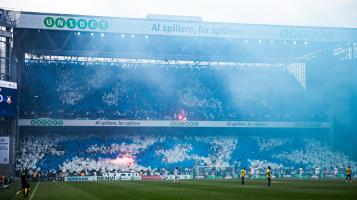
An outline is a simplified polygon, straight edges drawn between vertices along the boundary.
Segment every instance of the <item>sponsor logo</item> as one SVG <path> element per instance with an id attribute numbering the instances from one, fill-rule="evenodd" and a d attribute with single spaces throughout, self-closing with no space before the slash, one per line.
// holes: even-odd
<path id="1" fill-rule="evenodd" d="M 97 181 L 115 181 L 116 179 L 116 177 L 114 176 L 98 176 L 97 179 Z"/>
<path id="2" fill-rule="evenodd" d="M 33 126 L 62 126 L 63 124 L 63 120 L 53 119 L 32 119 L 30 123 Z"/>
<path id="3" fill-rule="evenodd" d="M 142 178 L 142 180 L 161 180 L 161 177 L 158 175 L 149 176 L 143 175 Z"/>
<path id="4" fill-rule="evenodd" d="M 333 39 L 333 32 L 329 30 L 321 30 L 301 29 L 282 29 L 280 32 L 280 36 L 282 39 L 293 40 L 323 40 L 328 41 Z"/>
<path id="5" fill-rule="evenodd" d="M 10 96 L 4 96 L 0 94 L 0 103 L 5 102 L 5 100 L 7 104 L 11 104 L 12 102 L 12 97 Z"/>
<path id="6" fill-rule="evenodd" d="M 89 177 L 68 177 L 67 176 L 66 181 L 89 181 L 88 178 Z"/>
<path id="7" fill-rule="evenodd" d="M 60 17 L 45 17 L 43 21 L 44 26 L 48 28 L 57 28 L 61 29 L 63 28 L 74 29 L 76 28 L 84 30 L 90 29 L 91 30 L 101 30 L 103 31 L 108 29 L 109 25 L 108 21 L 106 20 L 97 20 L 93 19 L 89 20 L 81 18 L 80 19 L 70 18 L 64 19 L 66 18 Z"/>
<path id="8" fill-rule="evenodd" d="M 317 122 L 316 123 L 312 122 L 296 122 L 295 125 L 296 128 L 321 128 L 322 126 L 322 124 Z"/>
<path id="9" fill-rule="evenodd" d="M 170 126 L 173 127 L 197 127 L 199 126 L 199 122 L 197 121 L 170 121 Z"/>

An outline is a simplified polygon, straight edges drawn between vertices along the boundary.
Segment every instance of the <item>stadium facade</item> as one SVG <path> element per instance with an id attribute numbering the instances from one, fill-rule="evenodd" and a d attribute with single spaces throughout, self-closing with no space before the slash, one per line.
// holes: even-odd
<path id="1" fill-rule="evenodd" d="M 312 168 L 318 165 L 327 168 L 337 165 L 355 164 L 357 159 L 356 149 L 357 111 L 357 29 L 222 23 L 205 22 L 200 20 L 177 20 L 154 18 L 138 19 L 23 12 L 1 10 L 1 76 L 4 83 L 17 83 L 18 101 L 15 114 L 5 114 L 1 120 L 1 136 L 4 140 L 2 157 L 7 159 L 0 166 L 1 172 L 12 173 L 23 167 L 49 171 L 97 171 L 101 168 L 116 170 L 115 165 L 126 170 L 133 166 L 140 170 L 181 167 L 186 168 L 197 166 L 232 167 L 273 165 L 276 169 L 302 166 Z M 84 162 L 93 168 L 81 167 Z"/>

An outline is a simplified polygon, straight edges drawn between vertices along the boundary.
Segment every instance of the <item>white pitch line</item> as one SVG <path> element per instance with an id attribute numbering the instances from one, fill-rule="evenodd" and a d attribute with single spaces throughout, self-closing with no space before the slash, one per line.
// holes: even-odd
<path id="1" fill-rule="evenodd" d="M 35 193 L 40 182 L 37 182 L 37 184 L 34 190 L 29 199 L 30 200 L 32 199 Z"/>

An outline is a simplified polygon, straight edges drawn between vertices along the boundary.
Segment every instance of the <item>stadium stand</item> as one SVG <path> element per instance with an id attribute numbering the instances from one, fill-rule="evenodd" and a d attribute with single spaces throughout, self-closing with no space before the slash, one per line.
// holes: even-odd
<path id="1" fill-rule="evenodd" d="M 94 119 L 104 118 L 111 119 L 160 120 L 173 120 L 182 117 L 189 120 L 269 120 L 292 121 L 296 120 L 313 121 L 327 121 L 326 111 L 321 108 L 321 103 L 318 98 L 309 99 L 309 93 L 301 86 L 290 72 L 288 66 L 274 67 L 213 67 L 209 65 L 181 65 L 177 64 L 163 65 L 120 63 L 49 61 L 27 60 L 25 68 L 24 92 L 20 93 L 22 100 L 20 114 L 21 118 L 32 118 L 41 117 L 71 119 L 81 118 Z M 308 101 L 303 105 L 299 103 L 298 98 Z"/>
<path id="2" fill-rule="evenodd" d="M 78 175 L 82 173 L 89 175 L 103 175 L 111 173 L 142 171 L 153 174 L 166 170 L 172 170 L 177 166 L 183 169 L 187 169 L 188 173 L 193 173 L 194 167 L 205 166 L 220 168 L 226 168 L 232 166 L 237 168 L 244 167 L 255 170 L 255 175 L 263 174 L 268 164 L 278 174 L 297 174 L 298 167 L 304 167 L 306 174 L 313 175 L 313 169 L 318 166 L 325 171 L 324 176 L 332 175 L 333 169 L 337 164 L 341 167 L 351 164 L 352 168 L 357 167 L 357 163 L 351 160 L 343 153 L 334 151 L 326 144 L 313 138 L 303 137 L 235 136 L 176 136 L 171 134 L 162 135 L 125 134 L 121 133 L 113 134 L 76 133 L 71 135 L 55 134 L 26 134 L 21 141 L 20 157 L 17 161 L 17 169 L 27 168 L 41 172 L 45 176 L 49 173 L 57 173 L 61 172 L 67 175 Z"/>

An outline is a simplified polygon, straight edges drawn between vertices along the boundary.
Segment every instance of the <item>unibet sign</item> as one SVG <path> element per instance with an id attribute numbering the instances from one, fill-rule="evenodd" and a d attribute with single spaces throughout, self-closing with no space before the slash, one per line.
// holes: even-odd
<path id="1" fill-rule="evenodd" d="M 47 17 L 43 20 L 44 24 L 47 28 L 63 28 L 74 29 L 76 28 L 86 30 L 84 29 L 91 30 L 107 30 L 109 25 L 107 20 L 99 20 L 91 19 L 87 20 L 82 18 L 77 20 L 73 18 L 68 18 L 66 19 L 62 17 L 52 18 L 54 17 Z"/>
<path id="2" fill-rule="evenodd" d="M 53 119 L 32 119 L 30 123 L 31 123 L 32 126 L 62 126 L 63 124 L 63 120 Z"/>

